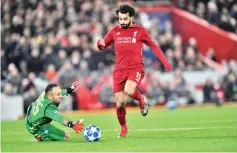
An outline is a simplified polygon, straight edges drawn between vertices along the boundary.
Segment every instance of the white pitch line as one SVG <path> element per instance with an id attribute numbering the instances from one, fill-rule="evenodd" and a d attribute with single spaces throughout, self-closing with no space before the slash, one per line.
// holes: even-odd
<path id="1" fill-rule="evenodd" d="M 197 130 L 213 129 L 237 129 L 237 127 L 230 127 L 224 126 L 226 127 L 196 127 L 180 128 L 158 128 L 142 129 L 129 129 L 129 131 L 182 131 Z M 6 132 L 2 132 L 1 135 L 23 135 L 29 132 L 10 133 L 9 133 L 5 131 Z M 118 129 L 110 130 L 112 129 L 107 129 L 103 130 L 103 129 L 100 131 L 105 132 L 114 132 L 119 131 Z M 68 130 L 68 127 L 67 129 L 63 128 L 63 130 Z M 73 133 L 73 131 L 70 131 L 70 133 Z"/>

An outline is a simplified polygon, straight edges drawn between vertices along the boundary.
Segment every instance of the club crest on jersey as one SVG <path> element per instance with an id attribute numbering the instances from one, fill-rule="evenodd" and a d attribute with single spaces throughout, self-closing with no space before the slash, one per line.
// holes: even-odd
<path id="1" fill-rule="evenodd" d="M 132 43 L 136 43 L 136 39 L 137 31 L 134 31 L 132 41 Z"/>
<path id="2" fill-rule="evenodd" d="M 137 31 L 134 31 L 134 33 L 133 37 L 136 37 Z"/>

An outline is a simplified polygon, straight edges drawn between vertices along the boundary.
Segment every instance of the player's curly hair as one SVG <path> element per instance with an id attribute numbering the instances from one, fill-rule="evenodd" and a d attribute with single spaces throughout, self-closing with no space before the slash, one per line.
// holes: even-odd
<path id="1" fill-rule="evenodd" d="M 115 9 L 115 13 L 118 15 L 119 12 L 123 14 L 125 14 L 129 13 L 129 16 L 132 17 L 135 15 L 135 9 L 131 6 L 128 4 L 121 4 Z"/>

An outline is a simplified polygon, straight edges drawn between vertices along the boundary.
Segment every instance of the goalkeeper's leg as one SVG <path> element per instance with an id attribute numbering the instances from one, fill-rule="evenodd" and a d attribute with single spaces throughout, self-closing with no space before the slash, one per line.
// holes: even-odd
<path id="1" fill-rule="evenodd" d="M 42 126 L 39 131 L 38 131 L 34 134 L 35 138 L 39 141 L 60 141 L 69 140 L 69 133 L 62 130 L 50 124 L 46 124 Z"/>

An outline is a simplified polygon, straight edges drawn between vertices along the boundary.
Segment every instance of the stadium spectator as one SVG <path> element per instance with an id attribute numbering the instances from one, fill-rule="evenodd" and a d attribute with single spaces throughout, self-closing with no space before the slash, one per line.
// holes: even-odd
<path id="1" fill-rule="evenodd" d="M 78 50 L 74 50 L 71 55 L 70 58 L 70 60 L 74 68 L 79 69 L 79 67 L 81 59 L 81 55 L 79 51 Z"/>
<path id="2" fill-rule="evenodd" d="M 57 82 L 58 78 L 58 72 L 56 70 L 55 66 L 53 64 L 49 64 L 46 69 L 45 73 L 44 74 L 47 79 L 51 82 Z"/>
<path id="3" fill-rule="evenodd" d="M 12 96 L 17 94 L 17 92 L 14 88 L 13 84 L 11 83 L 6 83 L 3 88 L 3 92 L 5 95 Z"/>
<path id="4" fill-rule="evenodd" d="M 225 82 L 226 86 L 224 89 L 225 94 L 226 96 L 226 100 L 229 101 L 237 101 L 237 79 L 236 74 L 232 73 L 229 73 L 227 77 L 227 82 Z"/>
<path id="5" fill-rule="evenodd" d="M 214 102 L 216 99 L 216 95 L 214 94 L 216 94 L 214 86 L 212 81 L 211 80 L 207 80 L 205 83 L 204 87 L 203 88 L 204 99 L 203 97 L 204 101 L 205 102 Z"/>
<path id="6" fill-rule="evenodd" d="M 217 60 L 215 54 L 215 50 L 214 49 L 210 47 L 210 49 L 209 47 L 206 53 L 206 57 L 207 57 L 213 61 L 217 62 Z"/>
<path id="7" fill-rule="evenodd" d="M 40 75 L 36 76 L 36 74 L 32 72 L 31 71 L 28 75 L 28 78 L 26 78 L 28 82 L 28 84 L 33 84 L 36 89 L 38 93 L 42 93 L 49 82 L 44 76 L 42 72 Z M 24 89 L 24 86 L 23 87 Z"/>
<path id="8" fill-rule="evenodd" d="M 39 49 L 36 49 L 36 48 L 32 50 L 30 55 L 27 61 L 27 70 L 28 72 L 32 72 L 36 74 L 37 75 L 43 71 L 43 62 L 41 58 L 40 57 L 40 53 Z"/>
<path id="9" fill-rule="evenodd" d="M 99 95 L 100 99 L 101 102 L 107 105 L 107 107 L 116 106 L 116 101 L 114 96 L 113 89 L 112 78 L 110 77 L 104 77 L 104 81 L 103 79 Z"/>
<path id="10" fill-rule="evenodd" d="M 207 8 L 207 12 L 208 10 L 207 15 L 207 19 L 210 24 L 218 25 L 220 21 L 219 22 L 220 18 L 220 17 L 216 3 L 214 1 L 210 1 L 209 3 L 208 1 Z"/>
<path id="11" fill-rule="evenodd" d="M 59 80 L 59 84 L 63 87 L 61 88 L 65 88 L 71 85 L 71 83 L 75 81 L 75 80 L 79 80 L 77 78 L 77 72 L 76 70 L 72 65 L 70 61 L 66 61 L 61 69 L 59 70 L 58 74 Z"/>
<path id="12" fill-rule="evenodd" d="M 197 41 L 196 38 L 192 37 L 190 37 L 188 43 L 187 48 L 190 47 L 195 51 L 195 55 L 197 55 L 198 51 L 197 45 Z"/>
<path id="13" fill-rule="evenodd" d="M 60 67 L 60 62 L 59 58 L 51 46 L 46 46 L 43 53 L 41 58 L 43 59 L 44 67 L 45 68 L 49 65 L 51 64 L 54 65 L 54 66 L 57 71 Z"/>
<path id="14" fill-rule="evenodd" d="M 168 100 L 172 99 L 181 104 L 191 104 L 195 103 L 195 99 L 192 94 L 189 88 L 186 87 L 188 86 L 185 79 L 183 75 L 183 73 L 181 69 L 176 69 L 174 76 L 174 78 L 175 82 L 172 84 L 170 90 L 171 88 L 168 98 L 169 96 Z"/>
<path id="15" fill-rule="evenodd" d="M 212 0 L 204 1 L 200 0 L 196 0 L 194 1 L 182 1 L 182 3 L 178 6 L 182 9 L 184 9 L 188 11 L 193 14 L 194 14 L 203 19 L 206 19 L 209 23 L 217 26 L 222 29 L 230 32 L 237 33 L 237 2 L 232 0 L 227 1 L 221 0 Z M 187 5 L 187 9 L 185 6 L 185 3 Z"/>
<path id="16" fill-rule="evenodd" d="M 24 105 L 24 112 L 26 115 L 27 109 L 30 105 L 30 104 L 36 100 L 38 98 L 39 94 L 34 86 L 33 85 L 27 90 L 29 91 L 27 91 L 22 94 Z"/>
<path id="17" fill-rule="evenodd" d="M 88 66 L 88 62 L 86 60 L 82 60 L 79 66 L 79 72 L 78 70 L 79 78 L 83 80 L 87 78 L 86 77 L 90 75 L 90 71 Z"/>
<path id="18" fill-rule="evenodd" d="M 22 59 L 22 53 L 18 50 L 17 49 L 18 43 L 20 38 L 19 34 L 13 33 L 11 34 L 9 39 L 10 39 L 6 46 L 7 47 L 3 50 L 5 50 L 5 54 L 8 66 L 10 63 L 14 63 L 17 67 L 19 70 L 20 68 L 20 62 Z"/>
<path id="19" fill-rule="evenodd" d="M 196 11 L 196 15 L 199 17 L 203 19 L 205 19 L 205 15 L 206 9 L 205 4 L 202 2 L 198 2 Z"/>
<path id="20" fill-rule="evenodd" d="M 148 75 L 150 76 L 149 79 L 149 85 L 148 89 L 146 93 L 147 97 L 149 100 L 149 105 L 153 106 L 158 105 L 164 105 L 165 103 L 165 93 L 164 93 L 162 85 L 158 79 L 159 78 L 156 72 L 152 72 Z"/>
<path id="21" fill-rule="evenodd" d="M 230 14 L 237 22 L 237 4 L 233 4 L 235 5 L 232 5 L 230 12 Z"/>
<path id="22" fill-rule="evenodd" d="M 66 52 L 64 49 L 60 49 L 58 52 L 59 61 L 60 65 L 61 68 L 66 61 L 67 61 L 67 57 Z"/>
<path id="23" fill-rule="evenodd" d="M 192 47 L 188 47 L 186 50 L 185 60 L 185 64 L 188 70 L 194 70 L 196 66 L 197 61 L 197 57 L 195 53 L 195 51 Z"/>
<path id="24" fill-rule="evenodd" d="M 7 61 L 5 55 L 5 51 L 1 49 L 1 80 L 5 80 L 7 75 L 7 66 L 8 68 Z"/>
<path id="25" fill-rule="evenodd" d="M 17 95 L 18 94 L 19 94 L 21 90 L 22 77 L 17 68 L 12 62 L 8 67 L 8 72 L 9 72 L 6 78 L 7 82 L 11 83 L 13 86 L 13 88 Z"/>

